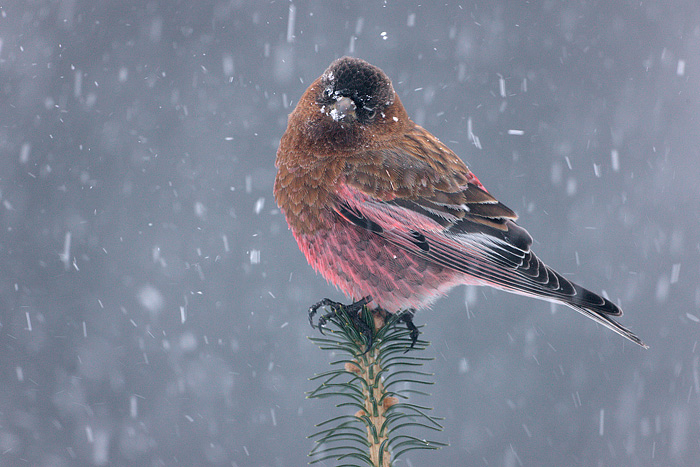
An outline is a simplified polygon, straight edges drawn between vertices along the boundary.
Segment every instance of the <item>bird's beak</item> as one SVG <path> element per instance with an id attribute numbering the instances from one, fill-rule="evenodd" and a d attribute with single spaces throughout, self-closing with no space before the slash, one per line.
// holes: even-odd
<path id="1" fill-rule="evenodd" d="M 330 106 L 331 108 L 329 114 L 335 121 L 339 121 L 343 119 L 354 120 L 356 116 L 356 106 L 354 102 L 350 98 L 346 97 L 342 97 Z"/>

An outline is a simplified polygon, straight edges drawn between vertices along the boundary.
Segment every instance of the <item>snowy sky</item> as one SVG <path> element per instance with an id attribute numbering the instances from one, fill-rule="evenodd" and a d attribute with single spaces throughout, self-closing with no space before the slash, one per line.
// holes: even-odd
<path id="1" fill-rule="evenodd" d="M 535 237 L 534 249 L 545 262 L 590 289 L 603 292 L 626 310 L 622 321 L 652 347 L 643 351 L 568 309 L 481 288 L 459 288 L 414 319 L 432 345 L 426 351 L 436 383 L 429 402 L 444 419 L 445 431 L 434 438 L 451 444 L 447 449 L 408 455 L 402 465 L 693 466 L 700 457 L 700 347 L 700 189 L 700 59 L 700 4 L 692 0 L 637 2 L 442 2 L 437 6 L 409 2 L 81 1 L 31 1 L 0 4 L 0 353 L 0 465 L 186 465 L 305 466 L 315 424 L 341 411 L 330 402 L 304 399 L 312 375 L 326 370 L 331 357 L 308 341 L 307 306 L 324 297 L 344 299 L 307 265 L 272 198 L 275 153 L 288 115 L 307 86 L 338 56 L 353 54 L 381 67 L 389 75 L 409 114 L 462 157 L 493 195 L 520 215 L 519 223 Z"/>

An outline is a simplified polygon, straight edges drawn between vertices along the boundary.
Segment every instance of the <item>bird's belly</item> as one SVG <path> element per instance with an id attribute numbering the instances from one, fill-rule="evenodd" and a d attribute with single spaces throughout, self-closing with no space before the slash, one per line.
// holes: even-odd
<path id="1" fill-rule="evenodd" d="M 350 224 L 341 222 L 327 230 L 323 230 L 310 234 L 294 234 L 299 246 L 313 268 L 355 301 L 369 295 L 373 300 L 371 304 L 393 312 L 405 309 L 429 306 L 434 300 L 456 285 L 469 283 L 466 276 L 425 259 L 388 242 L 378 235 Z"/>

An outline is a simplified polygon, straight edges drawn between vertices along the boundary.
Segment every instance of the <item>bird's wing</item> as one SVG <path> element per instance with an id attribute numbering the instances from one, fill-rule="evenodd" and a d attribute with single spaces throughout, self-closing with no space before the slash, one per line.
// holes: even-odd
<path id="1" fill-rule="evenodd" d="M 347 184 L 377 199 L 388 201 L 393 200 L 396 204 L 423 213 L 448 227 L 461 219 L 470 218 L 472 222 L 507 231 L 506 220 L 517 220 L 517 215 L 487 192 L 479 180 L 453 152 L 423 128 L 417 126 L 402 136 L 402 140 L 389 146 L 361 151 L 345 159 Z"/>
<path id="2" fill-rule="evenodd" d="M 446 171 L 442 167 L 397 149 L 391 149 L 392 160 L 384 157 L 379 170 L 368 165 L 356 170 L 347 169 L 345 182 L 337 189 L 336 212 L 349 222 L 384 238 L 391 243 L 436 264 L 465 274 L 482 283 L 511 292 L 566 304 L 639 345 L 644 345 L 638 337 L 609 317 L 622 315 L 622 310 L 610 301 L 568 280 L 543 263 L 531 250 L 532 239 L 527 231 L 514 222 L 515 214 L 485 191 L 476 178 L 469 180 L 470 173 Z"/>

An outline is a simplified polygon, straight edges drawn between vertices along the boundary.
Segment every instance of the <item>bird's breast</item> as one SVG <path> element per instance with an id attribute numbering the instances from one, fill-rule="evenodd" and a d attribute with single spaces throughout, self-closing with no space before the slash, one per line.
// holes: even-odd
<path id="1" fill-rule="evenodd" d="M 299 165 L 289 166 L 285 164 L 279 165 L 274 188 L 274 194 L 278 204 L 283 212 L 290 227 L 296 233 L 311 234 L 321 230 L 327 230 L 331 228 L 333 219 L 336 215 L 334 207 L 335 200 L 334 191 L 339 179 L 338 173 L 333 164 L 323 163 L 317 163 L 304 166 Z"/>

